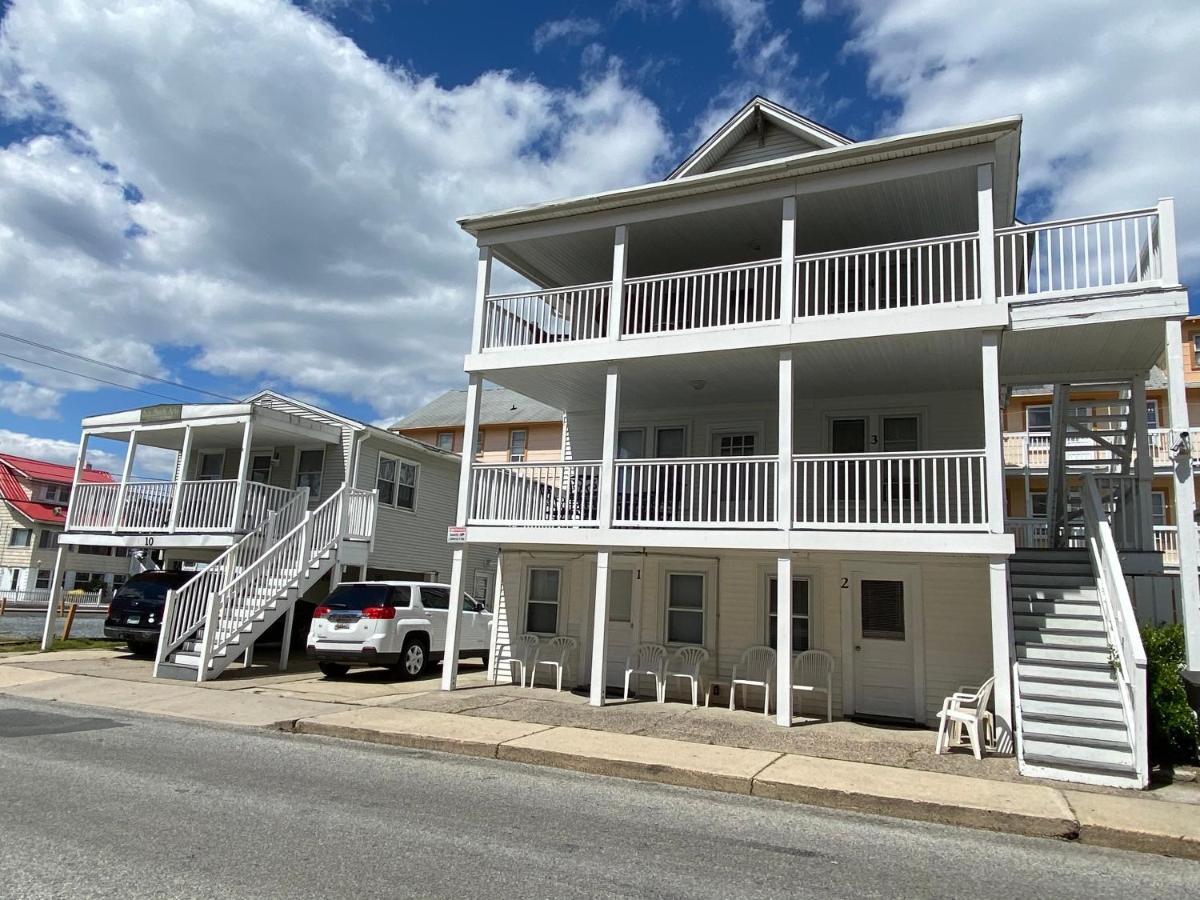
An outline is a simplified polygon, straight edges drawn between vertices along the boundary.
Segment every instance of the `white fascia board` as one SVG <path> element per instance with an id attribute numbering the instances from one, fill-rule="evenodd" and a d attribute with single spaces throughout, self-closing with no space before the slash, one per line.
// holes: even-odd
<path id="1" fill-rule="evenodd" d="M 673 181 L 663 181 L 478 215 L 467 216 L 457 220 L 461 228 L 475 236 L 486 230 L 545 219 L 569 216 L 611 208 L 636 205 L 734 186 L 744 182 L 762 181 L 887 159 L 896 154 L 927 153 L 971 144 L 992 142 L 1021 128 L 1021 117 L 1014 116 L 954 127 L 875 139 L 699 175 Z"/>
<path id="2" fill-rule="evenodd" d="M 183 424 L 205 418 L 243 419 L 252 412 L 250 403 L 237 403 L 235 404 L 179 404 L 181 408 L 180 418 L 167 423 L 154 423 L 178 428 Z M 84 429 L 92 429 L 118 426 L 128 428 L 141 425 L 141 413 L 143 408 L 85 417 L 81 424 Z M 177 404 L 158 404 L 168 406 Z"/>
<path id="3" fill-rule="evenodd" d="M 768 347 L 797 346 L 812 343 L 936 332 L 1004 328 L 1010 323 L 1006 304 L 970 303 L 839 315 L 779 324 L 725 327 L 674 335 L 638 337 L 614 341 L 595 341 L 490 350 L 468 355 L 465 360 L 465 370 L 470 374 L 512 368 L 527 368 L 533 363 L 550 366 Z"/>
<path id="4" fill-rule="evenodd" d="M 472 544 L 498 545 L 502 548 L 523 545 L 553 545 L 621 548 L 750 550 L 764 553 L 818 551 L 857 553 L 928 553 L 940 555 L 1005 556 L 1015 553 L 1014 535 L 977 532 L 827 531 L 727 529 L 699 529 L 506 527 L 470 525 L 467 530 L 467 541 Z"/>
<path id="5" fill-rule="evenodd" d="M 60 543 L 75 545 L 164 549 L 189 548 L 222 548 L 230 546 L 243 536 L 226 533 L 188 534 L 108 534 L 80 532 L 65 532 L 60 535 Z"/>
<path id="6" fill-rule="evenodd" d="M 1014 331 L 1159 318 L 1168 319 L 1188 315 L 1188 295 L 1186 290 L 1169 289 L 1164 291 L 1099 292 L 1085 297 L 1040 300 L 1035 297 L 1027 301 L 1010 301 L 1012 327 Z"/>

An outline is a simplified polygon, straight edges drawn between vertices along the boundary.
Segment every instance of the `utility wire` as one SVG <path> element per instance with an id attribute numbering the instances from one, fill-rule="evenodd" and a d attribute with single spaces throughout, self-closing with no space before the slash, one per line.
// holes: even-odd
<path id="1" fill-rule="evenodd" d="M 185 402 L 179 398 L 143 389 L 122 384 L 41 362 L 0 351 L 0 356 L 28 364 L 43 367 L 58 372 L 90 380 L 118 388 L 141 393 L 178 403 Z"/>
<path id="2" fill-rule="evenodd" d="M 134 370 L 50 345 L 40 343 L 31 339 L 6 332 L 0 331 L 1 337 L 29 345 L 39 349 L 64 355 L 82 361 L 143 379 L 237 403 L 235 398 L 208 390 L 194 387 L 167 379 Z M 92 379 L 108 384 L 114 384 L 101 379 Z M 78 377 L 90 378 L 86 374 Z M 128 390 L 137 390 L 135 387 Z"/>

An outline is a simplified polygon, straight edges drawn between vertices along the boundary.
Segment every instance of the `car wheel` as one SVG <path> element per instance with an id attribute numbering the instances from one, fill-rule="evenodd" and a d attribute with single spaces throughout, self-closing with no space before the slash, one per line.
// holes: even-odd
<path id="1" fill-rule="evenodd" d="M 414 636 L 410 636 L 405 639 L 402 649 L 400 661 L 394 666 L 400 676 L 407 679 L 416 678 L 424 672 L 428 664 L 428 650 L 423 640 Z"/>
<path id="2" fill-rule="evenodd" d="M 331 679 L 343 677 L 348 673 L 350 667 L 344 664 L 331 662 L 320 662 L 318 666 L 323 675 Z"/>
<path id="3" fill-rule="evenodd" d="M 152 655 L 156 652 L 157 648 L 155 644 L 139 641 L 127 641 L 128 648 L 131 655 L 141 658 L 147 657 Z"/>

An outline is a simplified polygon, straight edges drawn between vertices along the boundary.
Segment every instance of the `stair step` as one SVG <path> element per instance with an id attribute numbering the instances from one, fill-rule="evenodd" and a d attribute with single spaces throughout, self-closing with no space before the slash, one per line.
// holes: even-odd
<path id="1" fill-rule="evenodd" d="M 1068 768 L 1080 767 L 1131 772 L 1135 769 L 1134 753 L 1128 748 L 1098 747 L 1067 740 L 1036 738 L 1022 734 L 1023 753 L 1027 762 L 1032 762 L 1036 759 L 1046 759 L 1061 767 Z"/>
<path id="2" fill-rule="evenodd" d="M 1019 693 L 1023 702 L 1027 700 L 1041 703 L 1070 704 L 1084 704 L 1088 706 L 1121 707 L 1120 692 L 1115 682 L 1075 682 L 1064 680 L 1054 680 L 1022 676 L 1019 686 Z"/>
<path id="3" fill-rule="evenodd" d="M 1086 702 L 1073 698 L 1063 698 L 1045 699 L 1026 695 L 1023 684 L 1020 702 L 1023 719 L 1031 717 L 1086 723 L 1103 724 L 1110 727 L 1115 724 L 1124 729 L 1124 712 L 1117 695 L 1111 702 Z"/>
<path id="4" fill-rule="evenodd" d="M 1051 662 L 1069 662 L 1089 665 L 1095 667 L 1111 668 L 1107 649 L 1094 649 L 1078 647 L 1066 647 L 1049 644 L 1028 644 L 1018 643 L 1016 647 L 1016 656 L 1020 660 Z"/>
<path id="5" fill-rule="evenodd" d="M 1014 634 L 1017 645 L 1034 646 L 1052 646 L 1068 649 L 1091 649 L 1103 651 L 1107 655 L 1108 642 L 1106 633 L 1102 629 L 1085 633 L 1055 629 L 1044 628 L 1040 629 L 1015 629 Z"/>
<path id="6" fill-rule="evenodd" d="M 1036 660 L 1023 660 L 1018 663 L 1018 672 L 1023 690 L 1026 683 L 1032 681 L 1068 685 L 1108 686 L 1115 690 L 1117 686 L 1113 669 L 1106 661 L 1103 667 L 1068 661 Z"/>
<path id="7" fill-rule="evenodd" d="M 1014 609 L 1013 614 L 1014 628 L 1026 630 L 1045 630 L 1055 633 L 1063 632 L 1081 634 L 1104 633 L 1104 621 L 1098 606 L 1094 610 L 1095 614 L 1071 615 L 1052 613 L 1023 613 Z"/>
<path id="8" fill-rule="evenodd" d="M 192 682 L 196 680 L 197 666 L 190 666 L 180 665 L 170 662 L 165 661 L 159 663 L 157 669 L 157 677 Z"/>
<path id="9" fill-rule="evenodd" d="M 1030 717 L 1023 714 L 1022 725 L 1022 734 L 1025 740 L 1041 740 L 1055 742 L 1066 742 L 1096 749 L 1109 749 L 1124 752 L 1133 753 L 1124 722 L 1112 723 L 1083 722 L 1056 717 L 1052 718 Z"/>
<path id="10" fill-rule="evenodd" d="M 1014 604 L 1021 602 L 1048 602 L 1059 603 L 1064 602 L 1076 604 L 1094 604 L 1098 609 L 1099 605 L 1098 592 L 1093 588 L 1079 588 L 1073 589 L 1016 587 L 1011 590 L 1011 598 Z"/>
<path id="11" fill-rule="evenodd" d="M 1013 597 L 1011 606 L 1014 617 L 1023 616 L 1054 616 L 1077 617 L 1088 619 L 1097 618 L 1103 621 L 1098 599 L 1088 600 L 1084 598 L 1070 599 Z"/>
<path id="12" fill-rule="evenodd" d="M 1028 574 L 1010 571 L 1010 587 L 1015 588 L 1079 590 L 1095 587 L 1094 577 L 1090 574 L 1084 575 L 1032 573 Z"/>

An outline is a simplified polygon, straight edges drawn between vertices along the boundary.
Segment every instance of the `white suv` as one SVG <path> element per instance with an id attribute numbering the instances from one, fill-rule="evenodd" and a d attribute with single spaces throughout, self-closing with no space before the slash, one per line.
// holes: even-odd
<path id="1" fill-rule="evenodd" d="M 349 582 L 339 585 L 315 611 L 307 639 L 308 657 L 317 660 L 322 673 L 331 679 L 345 675 L 351 666 L 387 666 L 406 678 L 416 677 L 443 657 L 450 596 L 450 586 L 436 583 L 387 581 L 383 582 Z M 488 664 L 492 613 L 468 595 L 464 595 L 463 610 L 460 622 L 460 657 L 478 657 Z"/>

